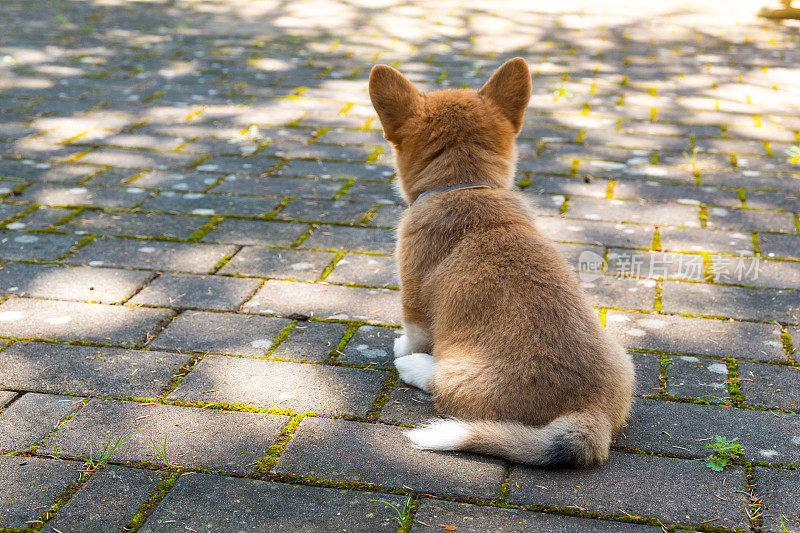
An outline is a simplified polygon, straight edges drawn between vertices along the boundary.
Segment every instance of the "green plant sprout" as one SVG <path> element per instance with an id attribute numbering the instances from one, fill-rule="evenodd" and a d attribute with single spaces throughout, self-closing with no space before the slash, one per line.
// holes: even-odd
<path id="1" fill-rule="evenodd" d="M 393 504 L 389 501 L 378 499 L 371 499 L 368 501 L 376 502 L 380 502 L 393 509 L 398 516 L 394 519 L 401 525 L 403 524 L 404 516 L 411 502 L 411 496 L 410 495 L 401 509 L 399 505 Z"/>
<path id="2" fill-rule="evenodd" d="M 694 147 L 691 154 L 686 152 L 682 152 L 684 157 L 690 165 L 692 170 L 693 175 L 698 176 L 699 172 L 697 166 L 697 157 L 698 151 L 696 147 Z"/>
<path id="3" fill-rule="evenodd" d="M 164 465 L 168 466 L 172 466 L 168 459 L 167 450 L 167 435 L 164 436 L 164 440 L 163 445 L 156 443 L 151 435 L 148 435 L 149 439 L 153 447 Z"/>
<path id="4" fill-rule="evenodd" d="M 564 98 L 570 99 L 574 97 L 574 93 L 567 88 L 563 84 L 559 84 L 553 92 L 553 100 L 556 101 L 561 97 L 566 97 Z"/>
<path id="5" fill-rule="evenodd" d="M 800 164 L 800 145 L 793 145 L 786 149 L 786 153 L 789 157 L 789 162 L 793 164 Z"/>
<path id="6" fill-rule="evenodd" d="M 707 458 L 706 466 L 717 472 L 722 471 L 730 459 L 735 459 L 739 456 L 744 454 L 744 447 L 736 442 L 739 438 L 734 438 L 729 440 L 721 436 L 715 435 L 715 443 L 705 445 L 716 452 Z"/>
<path id="7" fill-rule="evenodd" d="M 100 448 L 91 436 L 89 438 L 90 447 L 88 461 L 92 469 L 98 468 L 107 462 L 119 448 L 123 444 L 141 430 L 138 430 L 126 436 L 120 436 L 114 441 L 114 435 L 111 433 L 102 450 Z M 97 457 L 95 457 L 95 450 L 97 453 Z"/>
<path id="8" fill-rule="evenodd" d="M 779 517 L 781 524 L 782 531 L 785 533 L 790 533 L 787 527 L 784 523 L 784 519 L 785 517 L 782 513 Z"/>

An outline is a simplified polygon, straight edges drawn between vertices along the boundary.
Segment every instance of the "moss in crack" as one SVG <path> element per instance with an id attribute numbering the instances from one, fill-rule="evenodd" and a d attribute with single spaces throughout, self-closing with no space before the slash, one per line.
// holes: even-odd
<path id="1" fill-rule="evenodd" d="M 264 357 L 269 357 L 288 336 L 289 336 L 296 326 L 298 322 L 297 320 L 293 320 L 293 321 L 281 330 L 278 334 L 269 348 L 264 355 Z"/>
<path id="2" fill-rule="evenodd" d="M 365 415 L 365 419 L 369 421 L 377 421 L 383 408 L 390 398 L 392 392 L 395 388 L 398 377 L 397 372 L 393 371 L 385 381 L 380 392 L 375 399 Z"/>
<path id="3" fill-rule="evenodd" d="M 31 523 L 31 527 L 34 531 L 38 531 L 66 504 L 83 485 L 87 482 L 94 472 L 94 470 L 81 470 L 77 479 L 72 481 L 60 492 L 55 501 L 49 508 L 39 515 L 35 521 Z"/>
<path id="4" fill-rule="evenodd" d="M 653 239 L 651 245 L 651 249 L 654 251 L 662 251 L 662 245 L 660 239 L 660 233 L 659 228 L 657 225 L 654 230 L 654 234 Z"/>
<path id="5" fill-rule="evenodd" d="M 295 248 L 299 247 L 313 232 L 315 230 L 319 227 L 317 224 L 311 224 L 308 230 L 307 230 L 302 234 L 293 242 L 291 243 L 290 247 Z"/>
<path id="6" fill-rule="evenodd" d="M 81 248 L 89 244 L 96 238 L 96 234 L 91 234 L 85 236 L 75 245 L 68 251 L 59 257 L 59 260 L 63 260 Z"/>
<path id="7" fill-rule="evenodd" d="M 398 532 L 399 533 L 409 533 L 413 526 L 415 516 L 421 502 L 410 495 L 407 501 L 406 501 L 402 511 Z"/>
<path id="8" fill-rule="evenodd" d="M 264 455 L 257 463 L 255 469 L 256 476 L 261 477 L 266 477 L 270 471 L 277 463 L 286 446 L 289 442 L 302 421 L 306 417 L 314 413 L 301 413 L 294 416 L 282 429 L 277 440 L 273 445 L 269 447 Z"/>
<path id="9" fill-rule="evenodd" d="M 725 361 L 728 371 L 728 378 L 727 380 L 729 396 L 732 404 L 736 407 L 740 406 L 744 400 L 741 390 L 741 383 L 739 377 L 739 371 L 738 362 L 734 359 L 730 358 L 726 358 Z"/>
<path id="10" fill-rule="evenodd" d="M 333 270 L 337 263 L 345 256 L 345 252 L 338 252 L 337 254 L 325 268 L 324 268 L 319 277 L 316 281 L 318 282 L 323 281 L 328 277 Z"/>
<path id="11" fill-rule="evenodd" d="M 87 398 L 82 398 L 75 402 L 76 408 L 62 420 L 46 435 L 35 444 L 24 452 L 29 453 L 34 453 L 41 447 L 46 444 L 50 437 L 64 425 L 68 421 L 72 418 L 88 403 L 89 399 Z"/>
<path id="12" fill-rule="evenodd" d="M 343 351 L 349 341 L 355 334 L 361 324 L 349 324 L 342 337 L 325 362 L 327 364 L 333 364 L 340 355 L 343 354 Z"/>
<path id="13" fill-rule="evenodd" d="M 196 367 L 203 358 L 205 354 L 196 354 L 191 356 L 187 362 L 178 369 L 171 379 L 161 390 L 159 397 L 164 398 L 174 391 L 186 376 L 190 372 Z"/>
<path id="14" fill-rule="evenodd" d="M 795 365 L 796 361 L 794 356 L 796 349 L 793 345 L 791 336 L 790 335 L 785 327 L 782 327 L 781 336 L 781 340 L 790 362 Z"/>
<path id="15" fill-rule="evenodd" d="M 127 523 L 123 529 L 127 532 L 133 532 L 138 531 L 157 506 L 172 488 L 180 476 L 181 473 L 167 472 L 152 493 L 142 504 Z"/>
<path id="16" fill-rule="evenodd" d="M 663 277 L 656 280 L 655 296 L 654 303 L 654 309 L 657 313 L 661 313 L 663 309 L 663 301 L 662 297 L 663 289 Z"/>
<path id="17" fill-rule="evenodd" d="M 225 218 L 224 216 L 213 216 L 204 224 L 193 233 L 186 240 L 189 242 L 196 242 L 203 238 L 211 231 L 217 227 Z"/>

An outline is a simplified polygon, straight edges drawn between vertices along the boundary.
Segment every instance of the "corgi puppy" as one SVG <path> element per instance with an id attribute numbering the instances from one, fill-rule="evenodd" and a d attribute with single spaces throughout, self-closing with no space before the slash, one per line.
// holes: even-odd
<path id="1" fill-rule="evenodd" d="M 384 64 L 373 67 L 369 80 L 369 94 L 387 139 L 394 148 L 400 191 L 409 205 L 400 220 L 396 253 L 400 276 L 404 335 L 395 341 L 395 365 L 403 381 L 431 393 L 438 411 L 449 417 L 406 433 L 416 447 L 433 450 L 461 450 L 501 457 L 516 463 L 545 466 L 587 466 L 607 460 L 612 437 L 625 423 L 631 405 L 634 376 L 632 361 L 626 351 L 603 329 L 572 269 L 534 225 L 534 214 L 521 193 L 512 190 L 516 161 L 515 137 L 519 133 L 531 91 L 531 77 L 525 60 L 516 57 L 502 65 L 479 91 L 460 89 L 422 93 L 398 71 Z"/>

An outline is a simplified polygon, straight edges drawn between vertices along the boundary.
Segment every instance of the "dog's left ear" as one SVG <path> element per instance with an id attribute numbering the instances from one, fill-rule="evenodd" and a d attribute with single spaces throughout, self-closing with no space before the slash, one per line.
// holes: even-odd
<path id="1" fill-rule="evenodd" d="M 521 129 L 525 110 L 529 100 L 532 87 L 530 72 L 524 58 L 515 58 L 506 62 L 498 69 L 478 92 L 482 96 L 496 106 L 511 123 L 517 134 Z"/>
<path id="2" fill-rule="evenodd" d="M 386 139 L 396 144 L 400 144 L 401 138 L 399 130 L 410 117 L 419 112 L 422 102 L 422 95 L 411 82 L 395 69 L 386 65 L 377 65 L 372 68 L 369 79 L 369 92 L 372 103 L 380 119 Z"/>

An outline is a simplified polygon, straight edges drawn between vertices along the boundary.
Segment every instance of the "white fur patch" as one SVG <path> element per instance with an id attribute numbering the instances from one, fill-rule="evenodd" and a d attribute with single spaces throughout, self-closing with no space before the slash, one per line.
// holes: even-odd
<path id="1" fill-rule="evenodd" d="M 401 380 L 422 390 L 428 392 L 428 384 L 430 379 L 434 376 L 435 370 L 435 365 L 434 358 L 427 354 L 419 353 L 415 353 L 395 359 L 395 365 L 398 370 L 399 376 Z"/>
<path id="2" fill-rule="evenodd" d="M 395 339 L 394 344 L 394 354 L 395 358 L 399 358 L 410 354 L 411 352 L 409 346 L 408 337 L 407 335 L 403 335 Z"/>
<path id="3" fill-rule="evenodd" d="M 405 432 L 406 437 L 410 439 L 414 446 L 421 449 L 432 450 L 457 450 L 465 443 L 468 435 L 468 426 L 462 421 L 455 419 L 443 419 L 439 420 L 431 421 L 427 426 Z"/>
<path id="4" fill-rule="evenodd" d="M 396 358 L 408 355 L 417 352 L 428 352 L 431 344 L 431 337 L 429 331 L 413 324 L 404 325 L 403 329 L 404 335 L 394 340 L 394 352 Z"/>

